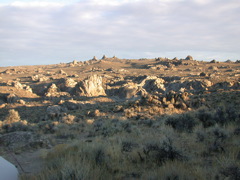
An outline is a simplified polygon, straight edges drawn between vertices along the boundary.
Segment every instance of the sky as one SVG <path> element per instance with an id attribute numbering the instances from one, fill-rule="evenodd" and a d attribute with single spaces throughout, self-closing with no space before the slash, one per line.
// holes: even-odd
<path id="1" fill-rule="evenodd" d="M 192 55 L 196 60 L 210 60 L 215 59 L 220 61 L 240 59 L 240 0 L 43 0 L 39 1 L 29 0 L 23 0 L 19 1 L 11 0 L 0 0 L 0 66 L 36 65 L 41 64 L 55 64 L 59 63 L 70 62 L 74 60 L 83 61 L 91 59 L 95 56 L 100 59 L 104 54 L 108 57 L 116 56 L 120 58 L 146 58 L 165 57 L 172 58 L 176 57 L 180 58 L 184 58 L 188 55 Z"/>

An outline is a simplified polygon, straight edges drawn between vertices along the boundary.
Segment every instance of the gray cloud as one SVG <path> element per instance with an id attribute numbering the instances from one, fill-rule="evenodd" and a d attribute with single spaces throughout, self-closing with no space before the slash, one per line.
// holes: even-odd
<path id="1" fill-rule="evenodd" d="M 240 41 L 240 37 L 239 33 L 240 27 L 239 19 L 240 15 L 239 11 L 240 7 L 238 0 L 211 0 L 205 1 L 201 0 L 167 0 L 163 1 L 155 0 L 147 1 L 140 0 L 136 1 L 104 0 L 83 0 L 76 3 L 67 5 L 56 3 L 47 4 L 35 3 L 20 3 L 0 6 L 0 66 L 11 65 L 36 64 L 47 64 L 72 61 L 73 59 L 86 60 L 95 55 L 100 57 L 104 54 L 111 56 L 115 55 L 119 57 L 128 58 L 153 57 L 165 56 L 172 57 L 177 56 L 184 57 L 190 54 L 197 58 L 204 59 L 214 59 L 224 60 L 230 58 L 238 59 L 240 55 L 239 51 Z"/>

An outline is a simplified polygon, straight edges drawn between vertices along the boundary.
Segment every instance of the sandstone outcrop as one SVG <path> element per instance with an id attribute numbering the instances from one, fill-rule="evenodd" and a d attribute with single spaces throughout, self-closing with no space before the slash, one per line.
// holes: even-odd
<path id="1" fill-rule="evenodd" d="M 65 92 L 61 92 L 60 89 L 55 85 L 57 84 L 52 83 L 50 87 L 48 88 L 46 93 L 45 94 L 46 97 L 56 97 L 65 96 L 69 96 L 69 93 Z"/>
<path id="2" fill-rule="evenodd" d="M 13 94 L 9 94 L 6 98 L 7 99 L 7 103 L 17 103 L 20 99 L 17 95 Z"/>
<path id="3" fill-rule="evenodd" d="M 77 84 L 78 83 L 71 78 L 63 78 L 65 79 L 61 79 L 58 84 L 60 85 L 58 85 L 61 91 L 67 92 L 71 93 Z"/>
<path id="4" fill-rule="evenodd" d="M 79 82 L 76 87 L 76 94 L 82 96 L 86 96 L 90 97 L 95 96 L 104 96 L 106 95 L 105 91 L 103 87 L 103 84 L 102 77 L 97 75 L 93 75 L 88 77 L 82 81 Z"/>

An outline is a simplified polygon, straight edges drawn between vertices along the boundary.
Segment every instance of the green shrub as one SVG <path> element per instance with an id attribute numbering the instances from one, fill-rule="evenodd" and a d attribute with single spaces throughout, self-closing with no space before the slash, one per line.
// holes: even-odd
<path id="1" fill-rule="evenodd" d="M 89 179 L 110 179 L 110 174 L 106 170 L 106 164 L 105 148 L 102 144 L 98 143 L 94 144 L 89 144 L 85 143 L 83 144 L 79 144 L 70 146 L 66 146 L 62 145 L 56 147 L 54 151 L 48 154 L 46 158 L 47 160 L 45 167 L 47 167 L 43 171 L 36 176 L 36 179 L 57 179 L 61 180 L 70 179 L 76 180 Z"/>
<path id="2" fill-rule="evenodd" d="M 184 159 L 183 153 L 177 148 L 173 145 L 173 141 L 170 138 L 166 137 L 163 139 L 160 140 L 162 141 L 148 142 L 146 143 L 143 149 L 143 153 L 145 154 L 146 158 L 147 161 L 154 162 L 159 165 L 160 165 L 168 160 L 172 160 L 170 161 L 176 160 L 180 160 Z"/>
<path id="3" fill-rule="evenodd" d="M 117 119 L 113 119 L 111 120 L 98 120 L 94 121 L 93 126 L 90 131 L 90 135 L 92 136 L 103 135 L 105 137 L 113 136 L 115 134 L 122 133 L 120 132 L 125 132 L 130 133 L 132 130 L 132 126 L 130 122 L 128 121 L 120 121 Z"/>
<path id="4" fill-rule="evenodd" d="M 194 167 L 190 166 L 186 162 L 180 161 L 168 161 L 161 166 L 153 170 L 145 171 L 142 177 L 142 179 L 146 179 L 157 180 L 161 179 L 162 180 L 193 180 L 208 179 L 206 178 L 211 179 L 209 175 L 202 169 L 198 170 L 194 169 Z"/>
<path id="5" fill-rule="evenodd" d="M 206 128 L 214 125 L 215 123 L 216 125 L 216 121 L 214 119 L 212 112 L 208 109 L 202 109 L 197 112 L 197 117 L 202 123 L 204 128 Z"/>
<path id="6" fill-rule="evenodd" d="M 224 128 L 217 126 L 213 127 L 212 127 L 206 130 L 206 134 L 204 143 L 208 150 L 208 151 L 205 153 L 209 155 L 213 153 L 221 153 L 225 152 L 227 147 L 226 146 L 227 139 L 230 137 L 229 134 L 229 132 Z"/>
<path id="7" fill-rule="evenodd" d="M 240 118 L 239 110 L 232 106 L 225 106 L 227 107 L 222 106 L 218 108 L 217 109 L 214 115 L 214 120 L 221 125 L 222 125 L 222 126 L 227 124 L 231 122 L 239 122 L 239 116 Z"/>
<path id="8" fill-rule="evenodd" d="M 29 124 L 28 125 L 27 121 L 20 121 L 18 122 L 17 122 L 9 124 L 5 124 L 3 127 L 3 129 L 6 131 L 4 132 L 10 133 L 8 132 L 23 131 L 27 131 L 31 130 L 31 128 Z"/>
<path id="9" fill-rule="evenodd" d="M 220 172 L 224 177 L 226 177 L 231 180 L 236 180 L 240 179 L 240 167 L 235 164 L 231 164 L 233 165 L 230 165 L 221 169 Z"/>
<path id="10" fill-rule="evenodd" d="M 175 129 L 180 132 L 192 132 L 193 128 L 198 124 L 198 122 L 194 115 L 193 115 L 190 113 L 183 113 L 185 114 L 173 115 L 168 117 L 165 122 L 166 125 L 170 125 Z"/>

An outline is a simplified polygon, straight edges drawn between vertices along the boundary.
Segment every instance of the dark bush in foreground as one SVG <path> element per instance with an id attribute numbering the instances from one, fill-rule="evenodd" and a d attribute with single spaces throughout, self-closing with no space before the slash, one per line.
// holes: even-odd
<path id="1" fill-rule="evenodd" d="M 172 160 L 170 161 L 176 160 L 180 160 L 184 159 L 183 153 L 178 149 L 174 146 L 172 141 L 170 138 L 166 138 L 159 142 L 155 142 L 147 143 L 144 147 L 143 151 L 148 161 L 155 162 L 159 165 L 160 165 L 168 160 Z"/>
<path id="2" fill-rule="evenodd" d="M 231 180 L 239 180 L 240 178 L 240 167 L 236 165 L 229 165 L 229 166 L 222 168 L 222 171 L 221 169 L 220 173 Z"/>
<path id="3" fill-rule="evenodd" d="M 183 132 L 183 131 L 188 132 L 192 132 L 193 129 L 198 123 L 197 119 L 191 114 L 189 113 L 184 113 L 186 114 L 175 115 L 168 117 L 165 123 L 166 125 L 170 125 L 175 129 L 178 131 Z"/>
<path id="4" fill-rule="evenodd" d="M 199 110 L 197 114 L 197 118 L 202 122 L 204 128 L 206 128 L 214 125 L 215 123 L 216 125 L 216 121 L 214 119 L 213 115 L 211 111 L 208 110 L 210 109 L 203 109 Z"/>
<path id="5" fill-rule="evenodd" d="M 239 121 L 239 115 L 240 115 L 238 110 L 234 107 L 233 106 L 223 107 L 222 106 L 218 108 L 217 109 L 214 115 L 214 120 L 221 125 L 222 125 L 222 126 L 227 124 L 231 122 L 235 122 Z"/>

